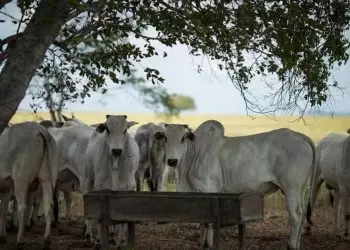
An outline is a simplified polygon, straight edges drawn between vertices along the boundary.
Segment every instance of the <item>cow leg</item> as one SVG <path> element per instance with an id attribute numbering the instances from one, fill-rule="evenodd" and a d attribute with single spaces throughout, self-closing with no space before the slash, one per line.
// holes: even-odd
<path id="1" fill-rule="evenodd" d="M 86 219 L 85 221 L 86 229 L 84 234 L 86 239 L 90 241 L 90 242 L 94 242 L 92 240 L 92 220 L 90 220 Z M 86 178 L 83 182 L 84 184 L 82 188 L 83 192 L 83 194 L 86 194 L 92 190 L 92 186 L 91 182 L 89 178 Z M 86 168 L 88 168 L 87 166 Z"/>
<path id="2" fill-rule="evenodd" d="M 41 204 L 42 198 L 42 190 L 40 186 L 34 198 L 33 205 L 33 209 L 31 217 L 31 224 L 33 225 L 37 225 L 38 221 L 38 212 Z"/>
<path id="3" fill-rule="evenodd" d="M 121 223 L 123 224 L 118 225 L 118 234 L 116 242 L 115 242 L 117 246 L 121 245 L 121 244 L 125 243 L 125 241 L 126 223 Z"/>
<path id="4" fill-rule="evenodd" d="M 338 232 L 340 224 L 340 204 L 340 196 L 336 190 L 334 193 L 331 193 L 330 191 L 330 195 L 332 195 L 333 199 L 332 211 L 333 213 L 333 232 L 336 236 L 338 233 Z"/>
<path id="5" fill-rule="evenodd" d="M 13 200 L 12 206 L 13 208 L 12 213 L 8 229 L 14 232 L 16 231 L 17 233 L 18 224 L 17 207 L 17 202 L 16 198 L 11 195 L 10 202 L 12 198 Z"/>
<path id="6" fill-rule="evenodd" d="M 57 227 L 58 223 L 59 213 L 59 200 L 58 202 L 59 194 L 59 190 L 57 186 L 57 184 L 53 192 L 53 221 L 54 219 L 52 227 L 53 225 L 53 227 Z"/>
<path id="7" fill-rule="evenodd" d="M 72 197 L 72 192 L 63 191 L 66 207 L 66 218 L 70 220 L 74 219 L 72 217 L 72 202 L 73 204 Z"/>
<path id="8" fill-rule="evenodd" d="M 32 215 L 31 213 L 33 209 L 33 213 L 34 215 L 34 211 L 33 206 L 36 193 L 36 190 L 32 191 L 33 190 L 29 190 L 27 196 L 27 201 L 26 218 L 26 227 L 29 228 L 32 226 L 35 226 L 31 223 Z"/>
<path id="9" fill-rule="evenodd" d="M 138 191 L 142 191 L 143 189 L 143 183 L 145 171 L 143 168 L 143 167 L 139 166 L 139 168 L 135 173 L 136 189 Z"/>
<path id="10" fill-rule="evenodd" d="M 23 244 L 23 238 L 24 230 L 27 208 L 27 199 L 28 191 L 27 186 L 22 180 L 22 183 L 16 183 L 16 179 L 15 182 L 15 194 L 17 201 L 18 224 L 17 243 L 18 246 Z M 18 188 L 20 187 L 26 187 L 24 188 Z"/>
<path id="11" fill-rule="evenodd" d="M 301 191 L 297 191 L 292 189 L 287 191 L 286 196 L 287 205 L 289 216 L 289 220 L 291 228 L 291 232 L 288 247 L 289 250 L 298 250 L 300 247 L 300 242 L 303 226 L 303 221 L 304 215 L 303 217 L 302 202 L 302 196 L 303 192 Z"/>
<path id="12" fill-rule="evenodd" d="M 6 242 L 6 217 L 8 209 L 8 205 L 12 195 L 12 192 L 10 191 L 6 192 L 4 192 L 1 198 L 0 207 L 0 242 Z M 14 212 L 12 217 L 15 217 L 16 215 Z"/>
<path id="13" fill-rule="evenodd" d="M 198 241 L 198 244 L 202 247 L 204 247 L 206 238 L 207 230 L 207 229 L 204 223 L 200 223 L 200 237 Z"/>
<path id="14" fill-rule="evenodd" d="M 206 249 L 212 249 L 213 241 L 213 224 L 211 223 L 206 225 L 206 237 L 204 245 L 205 250 Z"/>
<path id="15" fill-rule="evenodd" d="M 199 242 L 200 246 L 204 249 L 210 249 L 212 248 L 213 238 L 213 224 L 203 223 L 201 223 L 200 226 L 200 237 Z"/>
<path id="16" fill-rule="evenodd" d="M 312 188 L 312 197 L 309 197 L 309 201 L 307 209 L 307 223 L 306 230 L 305 234 L 311 234 L 311 220 L 312 212 L 315 207 L 315 205 L 319 191 L 320 188 L 323 182 L 323 180 L 318 177 L 320 176 L 316 176 L 315 180 L 315 184 Z"/>
<path id="17" fill-rule="evenodd" d="M 40 184 L 42 185 L 43 199 L 43 208 L 45 220 L 46 227 L 45 225 L 44 241 L 44 245 L 46 246 L 50 245 L 50 241 L 51 223 L 51 211 L 53 200 L 53 190 L 52 183 L 49 181 L 44 181 Z"/>
<path id="18" fill-rule="evenodd" d="M 343 208 L 344 214 L 344 227 L 345 225 L 344 233 L 344 237 L 347 238 L 349 237 L 349 230 L 348 226 L 350 218 L 349 203 L 349 194 L 346 188 L 346 187 L 341 186 L 340 189 L 340 198 L 342 201 Z"/>

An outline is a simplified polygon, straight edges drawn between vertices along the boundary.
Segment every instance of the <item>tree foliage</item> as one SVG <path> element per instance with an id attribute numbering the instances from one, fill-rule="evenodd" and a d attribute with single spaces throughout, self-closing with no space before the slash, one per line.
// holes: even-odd
<path id="1" fill-rule="evenodd" d="M 156 112 L 162 114 L 166 116 L 177 116 L 183 111 L 196 109 L 195 102 L 193 98 L 189 96 L 171 93 L 168 93 L 165 88 L 159 85 L 151 86 L 146 82 L 144 78 L 140 77 L 136 77 L 136 73 L 133 69 L 131 72 L 131 76 L 126 78 L 124 82 L 128 83 L 128 87 L 130 87 L 138 93 L 137 100 L 140 101 L 147 107 L 154 110 Z M 122 86 L 118 89 L 122 90 L 124 86 Z"/>
<path id="2" fill-rule="evenodd" d="M 135 64 L 146 58 L 157 56 L 167 57 L 166 52 L 157 50 L 154 42 L 159 42 L 170 47 L 183 43 L 189 47 L 191 55 L 197 56 L 203 54 L 209 57 L 222 70 L 226 71 L 235 86 L 241 91 L 249 109 L 261 111 L 249 98 L 249 83 L 254 76 L 272 74 L 276 76 L 279 82 L 271 98 L 278 101 L 272 110 L 286 108 L 290 109 L 301 99 L 312 106 L 320 105 L 327 100 L 331 86 L 336 86 L 337 82 L 330 82 L 331 71 L 335 66 L 344 64 L 348 59 L 349 42 L 343 32 L 349 29 L 350 9 L 350 2 L 341 0 L 318 1 L 260 0 L 215 0 L 211 1 L 145 0 L 87 0 L 83 1 L 73 0 L 19 0 L 18 3 L 23 15 L 19 21 L 21 25 L 31 24 L 35 13 L 48 13 L 47 2 L 61 14 L 53 17 L 64 23 L 57 37 L 52 42 L 41 65 L 37 69 L 38 74 L 46 74 L 52 70 L 53 61 L 57 62 L 67 77 L 65 83 L 73 97 L 82 97 L 89 96 L 89 92 L 104 87 L 107 79 L 111 79 L 115 83 L 125 83 L 124 76 L 129 76 Z M 12 37 L 1 41 L 0 62 L 4 61 L 13 52 L 12 47 L 21 36 L 21 31 Z M 146 78 L 155 84 L 165 82 L 160 71 L 146 66 L 144 72 Z M 82 90 L 77 88 L 77 82 L 85 79 Z M 254 61 L 246 60 L 246 55 L 253 55 Z M 36 18 L 37 30 L 42 28 Z M 41 22 L 53 22 L 56 20 L 41 20 Z M 7 49 L 2 45 L 8 44 Z"/>

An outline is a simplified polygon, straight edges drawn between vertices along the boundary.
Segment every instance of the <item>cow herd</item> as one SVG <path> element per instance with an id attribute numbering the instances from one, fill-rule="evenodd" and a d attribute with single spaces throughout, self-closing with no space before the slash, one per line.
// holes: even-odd
<path id="1" fill-rule="evenodd" d="M 168 170 L 175 169 L 176 174 L 176 190 L 180 192 L 260 192 L 266 195 L 281 190 L 285 197 L 291 229 L 287 249 L 300 249 L 300 242 L 306 222 L 306 232 L 311 234 L 311 217 L 321 184 L 325 182 L 333 204 L 334 232 L 338 233 L 340 207 L 344 210 L 345 228 L 344 236 L 348 236 L 350 177 L 350 137 L 346 134 L 329 134 L 316 145 L 307 135 L 284 128 L 247 136 L 229 137 L 225 136 L 224 126 L 216 120 L 208 120 L 204 122 L 193 131 L 185 124 L 149 123 L 141 125 L 134 134 L 128 130 L 139 122 L 129 121 L 126 115 L 106 115 L 104 123 L 89 125 L 75 118 L 63 117 L 65 121 L 54 123 L 50 121 L 20 123 L 8 126 L 0 136 L 0 240 L 6 240 L 6 217 L 10 200 L 14 197 L 15 204 L 14 208 L 18 226 L 17 241 L 18 246 L 23 245 L 23 234 L 25 227 L 37 222 L 38 205 L 42 202 L 46 225 L 44 237 L 45 246 L 50 245 L 50 235 L 52 212 L 54 223 L 58 221 L 58 193 L 63 192 L 66 208 L 66 216 L 72 219 L 72 191 L 84 193 L 104 189 L 130 191 L 134 190 L 141 191 L 145 178 L 150 191 L 162 191 L 166 189 Z M 213 241 L 213 226 L 209 224 L 201 224 L 200 243 L 203 248 L 211 248 Z M 97 235 L 93 238 L 92 229 L 93 221 L 85 220 L 85 236 L 92 241 L 99 242 L 101 238 L 101 225 L 97 222 L 98 227 Z M 125 237 L 125 224 L 118 224 L 117 244 L 121 244 Z M 309 199 L 306 207 L 304 196 L 308 186 L 310 191 L 308 195 Z"/>

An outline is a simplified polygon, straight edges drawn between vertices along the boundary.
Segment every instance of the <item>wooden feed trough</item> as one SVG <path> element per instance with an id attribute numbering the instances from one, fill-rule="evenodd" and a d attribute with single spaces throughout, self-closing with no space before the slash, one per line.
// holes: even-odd
<path id="1" fill-rule="evenodd" d="M 214 223 L 214 240 L 213 245 L 214 249 L 220 249 L 220 227 L 224 225 L 239 225 L 239 241 L 240 249 L 244 249 L 245 222 L 263 219 L 263 195 L 258 193 L 240 194 L 218 193 L 162 192 L 154 192 L 118 191 L 102 190 L 100 191 L 94 191 L 84 195 L 84 211 L 86 219 L 94 219 L 99 220 L 102 224 L 102 249 L 107 250 L 109 242 L 109 226 L 112 221 L 128 222 L 128 244 L 133 247 L 135 243 L 135 222 L 145 222 L 150 221 L 184 223 Z"/>

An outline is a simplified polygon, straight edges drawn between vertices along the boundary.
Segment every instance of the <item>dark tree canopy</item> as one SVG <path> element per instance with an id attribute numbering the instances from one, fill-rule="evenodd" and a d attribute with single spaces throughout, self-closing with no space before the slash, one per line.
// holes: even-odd
<path id="1" fill-rule="evenodd" d="M 179 44 L 189 45 L 191 55 L 204 54 L 215 61 L 220 69 L 226 71 L 235 86 L 247 97 L 249 83 L 254 76 L 271 73 L 277 76 L 280 82 L 271 98 L 279 101 L 277 108 L 293 108 L 301 98 L 312 106 L 319 105 L 326 101 L 330 93 L 330 85 L 336 86 L 336 82 L 329 82 L 332 68 L 347 62 L 349 42 L 344 35 L 344 31 L 349 30 L 350 2 L 341 0 L 317 1 L 306 0 L 302 1 L 251 0 L 239 1 L 215 0 L 211 1 L 139 0 L 88 0 L 84 1 L 72 0 L 18 0 L 18 4 L 23 14 L 20 22 L 27 25 L 24 31 L 1 41 L 0 63 L 6 62 L 0 76 L 0 107 L 4 111 L 0 116 L 0 122 L 7 123 L 16 110 L 34 74 L 45 74 L 52 69 L 53 61 L 69 76 L 65 82 L 71 94 L 82 97 L 89 95 L 89 91 L 104 87 L 107 78 L 116 83 L 124 83 L 123 77 L 130 74 L 136 63 L 153 56 L 167 56 L 166 52 L 157 50 L 152 42 L 157 41 L 170 47 Z M 146 78 L 155 83 L 164 81 L 160 71 L 145 66 L 144 71 Z M 77 90 L 76 82 L 86 78 L 82 90 Z M 256 110 L 254 103 L 247 99 L 247 108 Z M 246 54 L 255 56 L 254 62 L 245 61 Z M 148 30 L 156 30 L 152 36 L 144 32 Z M 0 1 L 0 8 L 10 1 Z M 135 40 L 143 41 L 144 45 L 135 42 Z M 14 73 L 22 75 L 14 78 Z"/>

